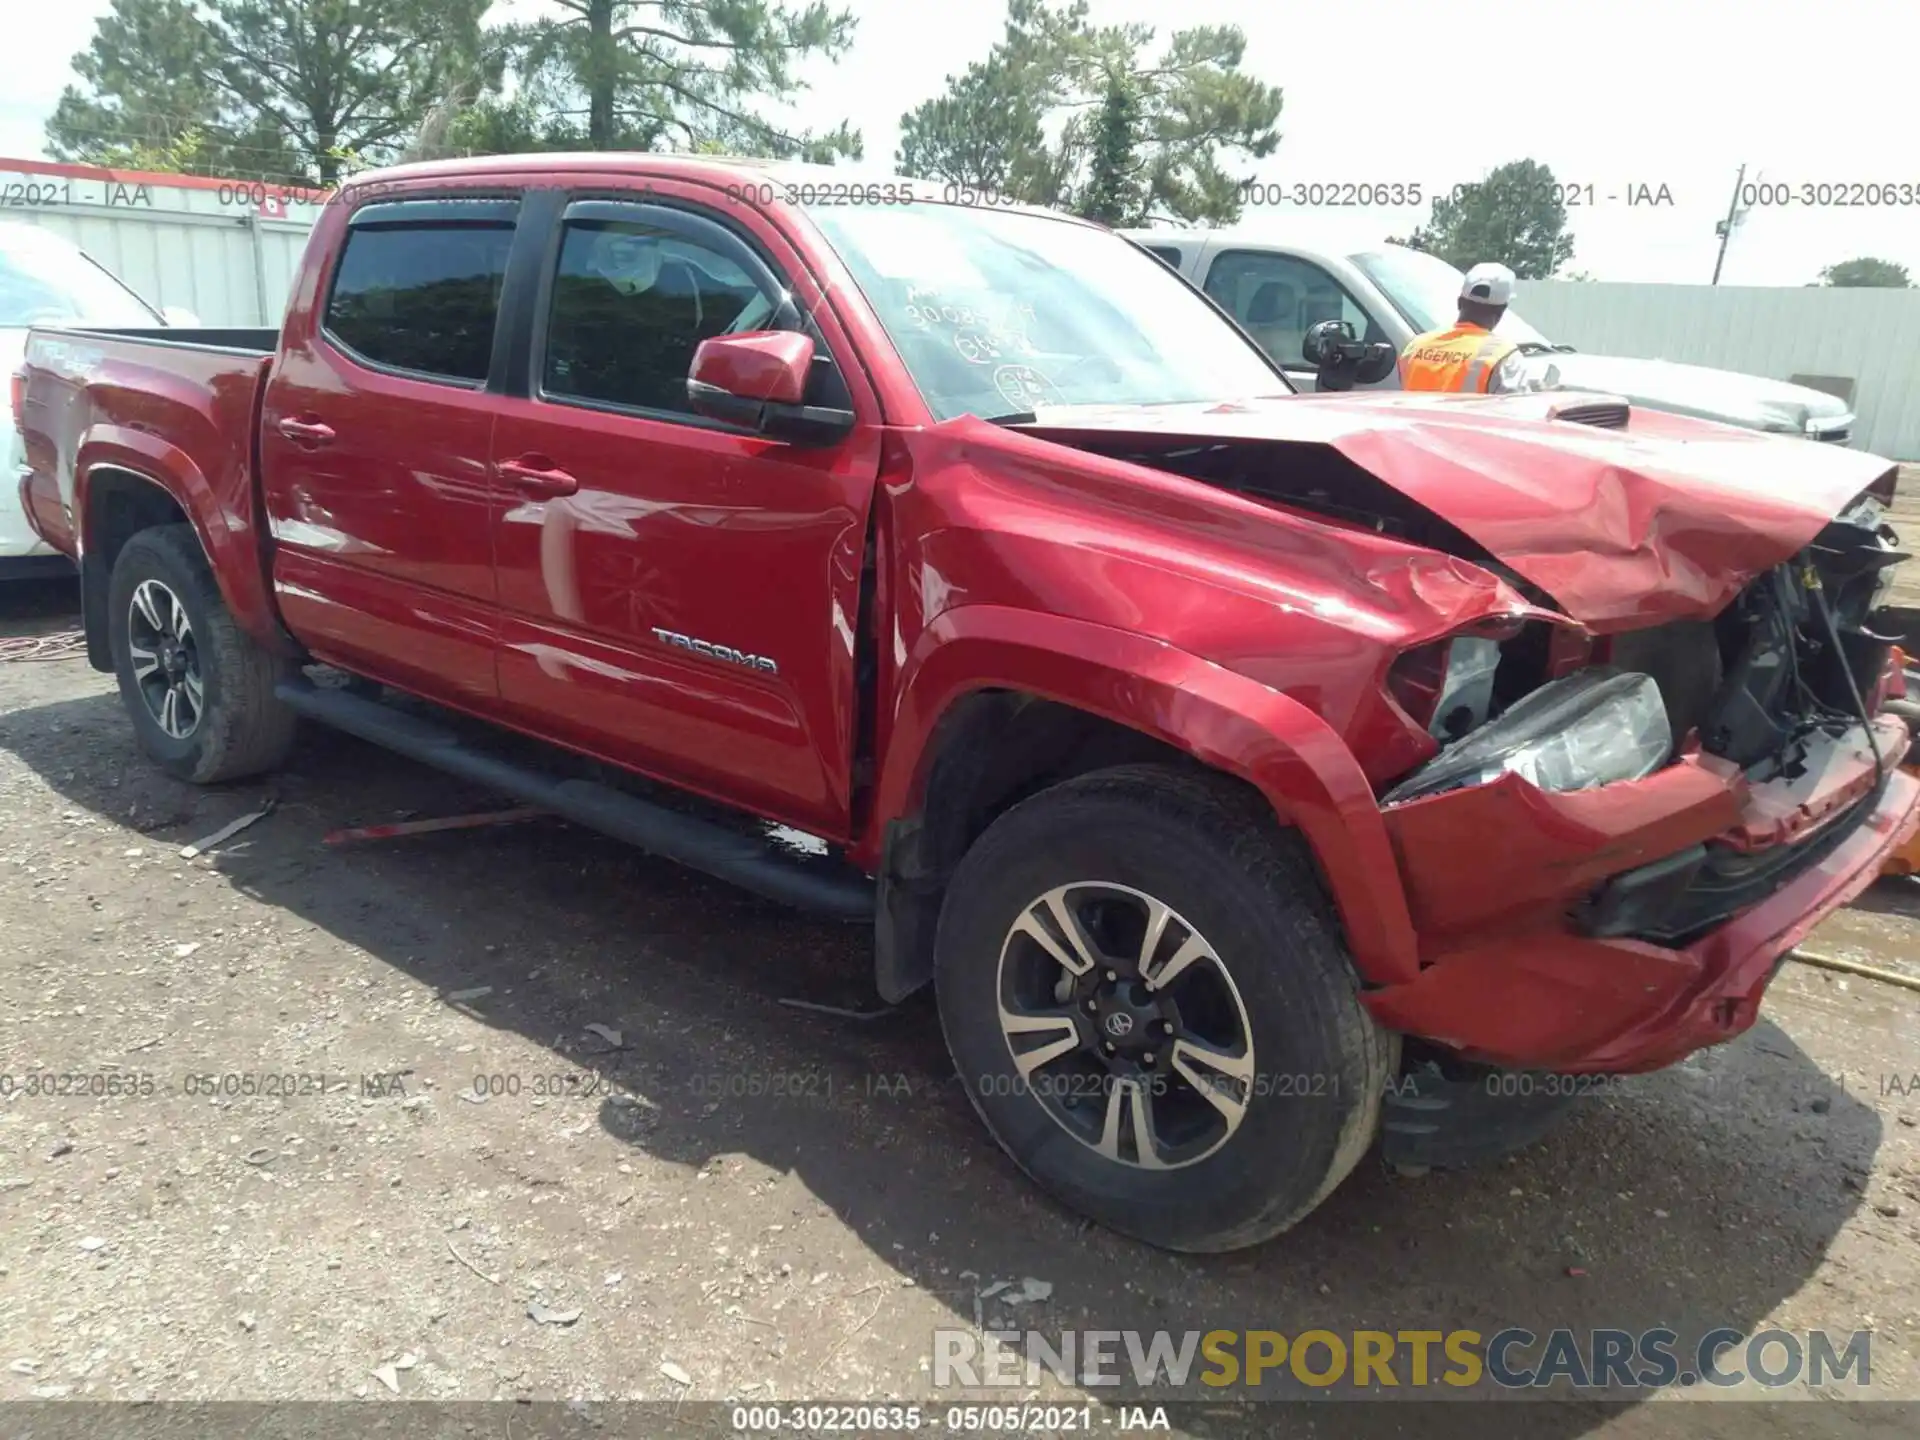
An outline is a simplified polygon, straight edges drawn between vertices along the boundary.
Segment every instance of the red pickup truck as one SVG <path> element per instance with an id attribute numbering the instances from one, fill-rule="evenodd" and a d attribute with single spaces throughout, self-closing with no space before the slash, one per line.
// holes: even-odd
<path id="1" fill-rule="evenodd" d="M 877 988 L 890 1001 L 933 983 L 958 1075 L 995 1138 L 1046 1188 L 1100 1221 L 1173 1249 L 1228 1249 L 1277 1233 L 1325 1198 L 1378 1135 L 1389 1161 L 1418 1165 L 1509 1144 L 1543 1119 L 1509 1071 L 1575 1075 L 1655 1069 L 1748 1028 L 1781 957 L 1915 829 L 1920 786 L 1901 772 L 1900 657 L 1871 624 L 1896 548 L 1883 516 L 1896 471 L 1873 456 L 1637 411 L 1596 395 L 1298 394 L 1229 317 L 1148 253 L 1102 228 L 907 181 L 744 162 L 631 154 L 435 162 L 349 183 L 323 211 L 279 332 L 34 331 L 15 399 L 28 457 L 22 500 L 40 535 L 80 562 L 89 657 L 115 674 L 144 750 L 176 776 L 213 783 L 280 764 L 301 715 L 331 723 L 780 900 L 874 926 Z M 813 857 L 768 842 L 774 824 L 826 842 Z M 314 684 L 321 663 L 365 683 Z"/>

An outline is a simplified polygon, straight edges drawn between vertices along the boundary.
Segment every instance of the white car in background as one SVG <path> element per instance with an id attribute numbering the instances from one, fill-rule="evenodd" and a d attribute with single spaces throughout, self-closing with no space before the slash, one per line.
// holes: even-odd
<path id="1" fill-rule="evenodd" d="M 0 222 L 0 372 L 13 378 L 23 361 L 29 326 L 40 324 L 149 328 L 167 325 L 167 320 L 72 242 L 46 229 L 22 223 Z M 18 484 L 26 463 L 11 403 L 0 421 L 0 580 L 73 574 L 72 563 L 43 543 L 29 527 L 21 506 Z"/>
<path id="2" fill-rule="evenodd" d="M 1416 335 L 1454 324 L 1463 272 L 1436 256 L 1385 242 L 1352 244 L 1353 235 L 1316 235 L 1310 245 L 1300 236 L 1262 227 L 1178 231 L 1137 229 L 1122 232 L 1172 266 L 1226 309 L 1302 390 L 1316 389 L 1316 372 L 1301 353 L 1306 331 L 1321 320 L 1345 319 L 1360 340 L 1390 342 L 1398 354 Z M 1510 308 L 1495 330 L 1557 372 L 1559 388 L 1603 392 L 1635 405 L 1758 430 L 1846 444 L 1856 419 L 1846 401 L 1810 387 L 1709 367 L 1665 361 L 1581 353 L 1548 340 Z M 1368 388 L 1398 388 L 1397 373 L 1387 378 Z"/>

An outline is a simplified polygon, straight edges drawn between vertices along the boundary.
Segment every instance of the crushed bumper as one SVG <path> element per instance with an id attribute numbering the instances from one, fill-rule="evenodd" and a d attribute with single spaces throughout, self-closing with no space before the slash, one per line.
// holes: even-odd
<path id="1" fill-rule="evenodd" d="M 1630 1072 L 1657 1069 L 1750 1028 L 1779 961 L 1823 918 L 1871 885 L 1887 860 L 1920 829 L 1920 777 L 1891 769 L 1875 789 L 1871 764 L 1852 774 L 1830 774 L 1818 802 L 1836 818 L 1797 840 L 1812 860 L 1793 868 L 1770 893 L 1683 946 L 1585 933 L 1578 918 L 1597 888 L 1620 873 L 1704 843 L 1736 841 L 1779 813 L 1779 795 L 1698 758 L 1675 765 L 1648 780 L 1552 796 L 1510 779 L 1392 809 L 1387 815 L 1422 942 L 1423 971 L 1411 982 L 1369 992 L 1365 1001 L 1381 1024 L 1445 1044 L 1467 1058 L 1508 1067 L 1574 1072 Z"/>

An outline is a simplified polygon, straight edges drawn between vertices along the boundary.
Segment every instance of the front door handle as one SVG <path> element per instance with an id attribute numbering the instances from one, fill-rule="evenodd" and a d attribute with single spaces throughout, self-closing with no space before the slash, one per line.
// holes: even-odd
<path id="1" fill-rule="evenodd" d="M 335 431 L 323 422 L 299 420 L 290 417 L 281 419 L 276 427 L 286 439 L 308 446 L 317 446 L 327 444 L 335 438 Z"/>
<path id="2" fill-rule="evenodd" d="M 552 462 L 544 456 L 528 455 L 516 460 L 501 462 L 495 467 L 498 475 L 529 495 L 539 498 L 551 498 L 575 494 L 579 487 L 577 479 L 567 472 L 553 467 Z"/>

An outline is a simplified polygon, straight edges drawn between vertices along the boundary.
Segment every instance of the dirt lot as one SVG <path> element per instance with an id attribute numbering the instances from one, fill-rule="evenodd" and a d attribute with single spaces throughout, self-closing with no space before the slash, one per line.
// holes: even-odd
<path id="1" fill-rule="evenodd" d="M 491 798 L 348 738 L 310 730 L 288 772 L 263 783 L 197 792 L 142 763 L 108 680 L 73 660 L 0 663 L 0 1051 L 7 1073 L 109 1074 L 136 1093 L 0 1099 L 0 1396 L 18 1399 L 653 1399 L 931 1397 L 932 1331 L 981 1323 L 1117 1329 L 1625 1327 L 1874 1330 L 1873 1393 L 1920 1400 L 1920 995 L 1791 965 L 1754 1033 L 1671 1071 L 1615 1086 L 1534 1151 L 1494 1169 L 1405 1180 L 1370 1159 L 1318 1214 L 1272 1245 L 1226 1258 L 1175 1258 L 1088 1228 L 1037 1194 L 991 1144 L 948 1074 L 929 1008 L 862 1024 L 782 1006 L 783 998 L 861 1005 L 868 947 L 858 930 L 814 924 L 555 821 L 324 849 L 330 829 L 492 807 Z M 1772 1407 L 1528 1405 L 1525 1435 L 1911 1436 L 1914 1412 L 1820 1402 Z M 1920 882 L 1887 882 L 1815 936 L 1814 947 L 1920 971 Z M 1358 1434 L 1360 1406 L 1216 1415 L 1212 1434 Z M 0 635 L 67 627 L 64 591 L 0 597 Z M 273 799 L 272 813 L 200 859 L 179 849 Z M 1364 1417 L 1371 1430 L 1434 1436 L 1442 1422 L 1390 1406 Z M 982 1291 L 1032 1276 L 1052 1295 L 1017 1312 Z M 1448 1407 L 1447 1431 L 1489 1433 L 1476 1405 Z M 575 1076 L 557 1095 L 536 1095 L 545 1076 Z"/>

